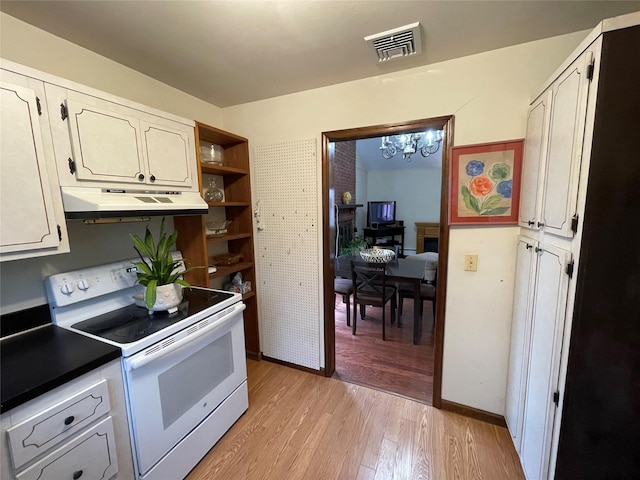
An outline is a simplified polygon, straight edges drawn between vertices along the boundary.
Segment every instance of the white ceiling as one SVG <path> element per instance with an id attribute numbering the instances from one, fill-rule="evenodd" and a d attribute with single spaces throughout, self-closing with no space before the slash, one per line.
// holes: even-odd
<path id="1" fill-rule="evenodd" d="M 110 0 L 78 1 L 21 1 L 1 0 L 1 11 L 77 44 L 220 107 L 225 107 L 414 67 L 544 38 L 594 28 L 601 19 L 640 10 L 640 1 L 453 1 L 404 1 L 298 0 L 226 1 L 212 0 L 124 1 Z M 423 54 L 378 65 L 362 37 L 416 22 L 422 25 Z"/>

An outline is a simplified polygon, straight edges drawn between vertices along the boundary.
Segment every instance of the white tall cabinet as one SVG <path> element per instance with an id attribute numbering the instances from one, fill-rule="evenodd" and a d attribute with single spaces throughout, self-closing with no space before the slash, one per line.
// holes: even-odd
<path id="1" fill-rule="evenodd" d="M 590 391 L 603 380 L 590 374 L 585 358 L 593 356 L 592 365 L 600 365 L 597 349 L 603 332 L 595 331 L 610 323 L 615 309 L 631 311 L 635 297 L 636 319 L 640 291 L 628 288 L 638 270 L 630 265 L 611 264 L 605 256 L 619 254 L 602 248 L 593 251 L 593 239 L 600 238 L 607 224 L 624 231 L 631 219 L 606 208 L 615 205 L 637 219 L 640 212 L 635 186 L 640 178 L 628 178 L 624 171 L 639 173 L 636 140 L 631 140 L 640 110 L 640 94 L 622 92 L 621 85 L 634 85 L 640 70 L 640 60 L 624 58 L 623 45 L 629 55 L 640 47 L 640 13 L 604 21 L 592 32 L 546 83 L 531 104 L 528 117 L 519 223 L 521 230 L 518 247 L 505 419 L 528 480 L 584 478 L 604 478 L 598 467 L 608 450 L 602 447 L 610 441 L 612 455 L 603 470 L 611 472 L 611 478 L 639 478 L 640 464 L 629 443 L 618 440 L 625 436 L 640 441 L 640 430 L 621 422 L 615 427 L 623 436 L 603 427 L 594 435 L 589 417 L 609 405 L 602 397 L 589 403 Z M 615 295 L 604 295 L 602 285 L 613 282 L 618 269 L 630 276 Z M 609 425 L 621 419 L 619 410 L 630 412 L 637 401 L 623 394 L 623 406 L 609 416 Z M 603 171 L 618 181 L 596 190 L 595 185 L 602 182 Z M 630 328 L 628 314 L 618 316 L 620 327 L 612 328 L 617 336 L 621 327 Z M 634 390 L 620 372 L 619 394 Z M 588 274 L 594 268 L 611 273 L 609 279 Z M 599 147 L 600 133 L 609 135 L 609 145 Z M 640 425 L 640 414 L 635 414 L 627 417 Z M 638 329 L 623 342 L 640 336 Z M 620 151 L 614 158 L 606 149 Z M 590 455 L 581 454 L 585 448 L 592 448 Z M 565 401 L 576 407 L 565 410 Z M 616 139 L 615 131 L 627 133 Z M 592 172 L 595 161 L 600 173 Z M 627 73 L 625 64 L 634 65 Z"/>

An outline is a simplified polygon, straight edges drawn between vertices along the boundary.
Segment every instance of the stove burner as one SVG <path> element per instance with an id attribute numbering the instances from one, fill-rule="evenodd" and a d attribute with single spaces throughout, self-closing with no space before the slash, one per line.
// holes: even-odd
<path id="1" fill-rule="evenodd" d="M 142 319 L 137 321 L 133 321 L 124 325 L 120 328 L 116 328 L 113 335 L 125 341 L 131 341 L 132 338 L 142 338 L 146 336 L 148 331 L 152 326 L 152 322 L 146 319 Z"/>

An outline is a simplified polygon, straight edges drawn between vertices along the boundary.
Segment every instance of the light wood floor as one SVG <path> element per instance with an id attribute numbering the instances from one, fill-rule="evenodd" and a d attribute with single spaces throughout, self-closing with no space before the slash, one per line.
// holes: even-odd
<path id="1" fill-rule="evenodd" d="M 265 361 L 257 362 L 248 359 L 249 409 L 194 469 L 187 480 L 237 480 L 262 479 L 266 480 L 397 479 L 417 480 L 422 479 L 457 479 L 516 480 L 524 478 L 507 429 L 441 410 L 394 395 L 297 370 Z"/>
<path id="2" fill-rule="evenodd" d="M 413 299 L 404 299 L 402 328 L 390 324 L 390 306 L 386 307 L 386 341 L 382 341 L 381 326 L 381 308 L 367 307 L 365 321 L 358 318 L 356 336 L 352 335 L 351 328 L 346 326 L 346 305 L 342 301 L 342 296 L 337 295 L 335 306 L 335 327 L 336 377 L 346 381 L 394 393 L 431 405 L 433 394 L 434 348 L 432 307 L 430 302 L 424 302 L 423 323 L 423 333 L 418 345 L 413 345 Z"/>

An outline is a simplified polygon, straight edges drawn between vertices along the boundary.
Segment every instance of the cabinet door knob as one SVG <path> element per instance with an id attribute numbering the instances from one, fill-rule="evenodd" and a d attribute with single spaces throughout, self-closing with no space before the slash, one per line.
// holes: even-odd
<path id="1" fill-rule="evenodd" d="M 72 415 L 73 416 L 66 417 L 64 421 L 65 426 L 66 425 L 70 425 L 75 419 L 76 418 Z"/>
<path id="2" fill-rule="evenodd" d="M 145 177 L 144 174 L 139 174 L 138 176 L 138 180 L 141 181 L 143 181 Z"/>
<path id="3" fill-rule="evenodd" d="M 79 470 L 74 472 L 72 478 L 74 479 L 72 480 L 77 480 L 82 476 L 83 472 L 83 470 Z"/>
<path id="4" fill-rule="evenodd" d="M 526 223 L 530 226 L 534 225 L 536 223 L 533 221 L 529 221 Z"/>
<path id="5" fill-rule="evenodd" d="M 156 178 L 154 175 L 151 175 L 150 177 L 150 181 L 153 182 L 155 182 Z"/>
<path id="6" fill-rule="evenodd" d="M 537 222 L 537 226 L 540 227 L 542 227 L 546 224 L 539 222 Z"/>

